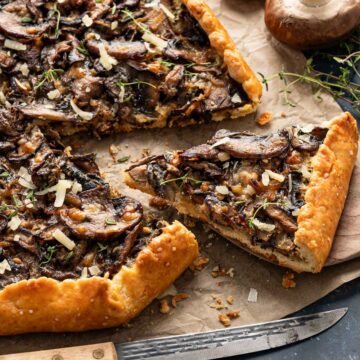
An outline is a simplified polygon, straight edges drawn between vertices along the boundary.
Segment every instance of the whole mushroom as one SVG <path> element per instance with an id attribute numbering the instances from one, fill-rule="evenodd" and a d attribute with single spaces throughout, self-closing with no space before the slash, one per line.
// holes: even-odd
<path id="1" fill-rule="evenodd" d="M 294 48 L 304 50 L 325 47 L 333 45 L 340 40 L 344 38 L 356 27 L 360 24 L 360 0 L 266 0 L 265 9 L 265 22 L 269 30 L 276 39 Z"/>

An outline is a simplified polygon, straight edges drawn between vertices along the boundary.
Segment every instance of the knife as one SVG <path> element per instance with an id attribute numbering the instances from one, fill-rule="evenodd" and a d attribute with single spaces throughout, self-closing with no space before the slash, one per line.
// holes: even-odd
<path id="1" fill-rule="evenodd" d="M 309 315 L 289 318 L 263 323 L 212 331 L 129 342 L 114 344 L 110 342 L 106 343 L 57 349 L 0 356 L 0 360 L 100 360 L 133 360 L 138 359 L 165 360 L 186 360 L 195 359 L 200 360 L 217 359 L 237 355 L 241 355 L 274 348 L 294 343 L 318 334 L 337 323 L 347 312 L 347 307 L 333 310 Z"/>

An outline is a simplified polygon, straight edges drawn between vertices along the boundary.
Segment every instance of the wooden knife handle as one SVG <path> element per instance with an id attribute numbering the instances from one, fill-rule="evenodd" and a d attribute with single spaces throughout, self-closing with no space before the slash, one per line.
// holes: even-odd
<path id="1" fill-rule="evenodd" d="M 14 354 L 0 356 L 0 360 L 118 360 L 114 344 L 110 342 L 105 343 L 95 344 L 90 345 L 71 347 L 47 350 Z"/>

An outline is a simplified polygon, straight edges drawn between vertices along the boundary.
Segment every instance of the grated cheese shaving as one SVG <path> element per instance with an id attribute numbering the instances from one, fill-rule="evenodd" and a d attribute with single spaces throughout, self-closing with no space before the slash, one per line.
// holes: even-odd
<path id="1" fill-rule="evenodd" d="M 218 157 L 219 160 L 223 162 L 228 160 L 230 159 L 230 155 L 228 153 L 224 152 L 219 152 Z"/>
<path id="2" fill-rule="evenodd" d="M 25 51 L 27 49 L 26 45 L 23 44 L 17 41 L 12 40 L 8 39 L 5 39 L 4 46 L 6 48 L 18 51 Z"/>
<path id="3" fill-rule="evenodd" d="M 220 185 L 215 187 L 215 191 L 219 193 L 220 194 L 224 195 L 228 195 L 229 193 L 229 188 L 228 190 L 227 186 L 223 185 Z"/>
<path id="4" fill-rule="evenodd" d="M 247 301 L 250 302 L 256 303 L 257 301 L 258 293 L 256 289 L 252 288 L 251 287 L 249 292 Z"/>
<path id="5" fill-rule="evenodd" d="M 60 207 L 63 205 L 65 198 L 66 194 L 66 190 L 71 188 L 72 186 L 72 181 L 68 180 L 59 180 L 56 190 L 56 196 L 54 204 L 54 207 Z"/>
<path id="6" fill-rule="evenodd" d="M 81 272 L 81 274 L 80 278 L 87 278 L 88 276 L 88 268 L 86 267 L 84 267 Z"/>
<path id="7" fill-rule="evenodd" d="M 281 174 L 279 174 L 267 169 L 266 171 L 265 169 L 266 174 L 267 172 L 270 178 L 275 180 L 281 183 L 285 180 L 285 176 Z"/>
<path id="8" fill-rule="evenodd" d="M 262 173 L 262 183 L 264 186 L 268 186 L 270 182 L 270 178 L 268 173 L 266 171 Z"/>
<path id="9" fill-rule="evenodd" d="M 240 94 L 235 93 L 237 94 L 235 94 L 232 96 L 231 101 L 234 103 L 241 103 L 242 101 L 239 95 Z"/>
<path id="10" fill-rule="evenodd" d="M 53 89 L 55 90 L 50 91 L 47 93 L 47 97 L 51 100 L 53 100 L 59 98 L 61 95 L 60 91 L 57 89 Z"/>
<path id="11" fill-rule="evenodd" d="M 159 6 L 159 7 L 171 21 L 174 21 L 175 19 L 175 15 L 164 5 L 160 3 Z"/>
<path id="12" fill-rule="evenodd" d="M 150 8 L 159 7 L 160 1 L 161 0 L 154 0 L 148 3 L 145 3 L 144 6 L 146 8 Z"/>
<path id="13" fill-rule="evenodd" d="M 17 230 L 18 228 L 21 224 L 21 219 L 16 215 L 15 217 L 14 215 L 8 223 L 8 227 L 13 231 Z"/>
<path id="14" fill-rule="evenodd" d="M 275 225 L 274 224 L 270 224 L 262 222 L 255 218 L 253 221 L 254 226 L 258 228 L 259 230 L 267 232 L 271 232 L 275 229 Z"/>
<path id="15" fill-rule="evenodd" d="M 83 16 L 82 20 L 83 24 L 87 27 L 91 27 L 91 26 L 93 23 L 93 19 L 87 14 L 84 16 Z"/>
<path id="16" fill-rule="evenodd" d="M 103 43 L 99 45 L 100 59 L 100 64 L 108 71 L 112 69 L 113 65 L 115 65 L 118 63 L 116 59 L 108 54 Z"/>
<path id="17" fill-rule="evenodd" d="M 54 238 L 69 250 L 73 250 L 76 244 L 71 239 L 67 237 L 67 235 L 63 233 L 60 229 L 56 229 L 52 234 Z"/>
<path id="18" fill-rule="evenodd" d="M 96 265 L 94 265 L 88 268 L 89 273 L 93 276 L 97 276 L 101 271 L 99 267 Z"/>
<path id="19" fill-rule="evenodd" d="M 27 64 L 25 63 L 24 63 L 20 65 L 19 69 L 23 76 L 27 77 L 28 76 L 30 71 L 29 72 L 29 68 Z"/>
<path id="20" fill-rule="evenodd" d="M 223 144 L 229 141 L 230 139 L 229 137 L 226 137 L 222 138 L 214 143 L 211 147 L 212 148 L 214 148 Z"/>
<path id="21" fill-rule="evenodd" d="M 75 194 L 77 194 L 77 193 L 82 191 L 82 185 L 76 181 L 74 181 L 73 186 L 72 184 L 71 192 Z"/>
<path id="22" fill-rule="evenodd" d="M 10 265 L 6 259 L 5 259 L 1 262 L 0 263 L 0 274 L 4 274 L 6 270 L 9 271 L 11 271 L 11 269 Z"/>
<path id="23" fill-rule="evenodd" d="M 70 102 L 70 104 L 75 113 L 82 119 L 88 121 L 92 119 L 94 115 L 92 114 L 94 113 L 84 111 L 79 108 L 74 102 L 72 99 Z"/>
<path id="24" fill-rule="evenodd" d="M 142 37 L 142 39 L 152 44 L 161 50 L 164 50 L 167 46 L 168 45 L 167 41 L 164 40 L 154 34 L 150 32 L 145 32 Z"/>

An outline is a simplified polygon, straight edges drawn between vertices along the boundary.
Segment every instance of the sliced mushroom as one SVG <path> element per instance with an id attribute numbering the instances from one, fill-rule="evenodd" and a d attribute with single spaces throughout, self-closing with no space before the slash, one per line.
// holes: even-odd
<path id="1" fill-rule="evenodd" d="M 183 78 L 185 71 L 185 67 L 182 65 L 177 65 L 166 75 L 165 80 L 161 88 L 161 89 L 164 93 L 170 97 L 172 97 L 176 95 L 178 91 L 178 86 L 179 84 Z"/>
<path id="2" fill-rule="evenodd" d="M 101 78 L 97 77 L 94 77 L 87 75 L 82 78 L 75 80 L 72 85 L 72 90 L 76 99 L 78 100 L 77 103 L 80 107 L 87 105 L 91 99 L 99 97 L 101 95 L 102 91 L 103 82 Z"/>
<path id="3" fill-rule="evenodd" d="M 15 147 L 14 143 L 7 141 L 0 141 L 0 153 L 5 153 L 15 149 Z"/>
<path id="4" fill-rule="evenodd" d="M 296 232 L 297 230 L 297 225 L 295 221 L 284 210 L 276 206 L 272 205 L 266 207 L 265 211 L 270 217 L 278 222 L 286 233 L 292 234 Z"/>
<path id="5" fill-rule="evenodd" d="M 218 157 L 219 151 L 211 146 L 207 144 L 204 144 L 196 146 L 186 150 L 180 154 L 180 158 L 184 160 L 192 161 L 196 161 L 200 159 L 209 160 L 218 160 Z"/>
<path id="6" fill-rule="evenodd" d="M 23 107 L 19 107 L 20 112 L 27 117 L 35 119 L 47 121 L 64 122 L 74 122 L 77 118 L 71 114 L 65 114 L 64 112 L 56 110 L 49 108 L 44 105 L 40 104 L 33 104 L 35 105 L 30 105 Z"/>
<path id="7" fill-rule="evenodd" d="M 5 215 L 1 214 L 0 215 L 0 233 L 2 233 L 6 228 L 8 223 L 8 219 Z"/>
<path id="8" fill-rule="evenodd" d="M 40 25 L 25 25 L 21 22 L 21 18 L 15 14 L 4 11 L 0 11 L 0 31 L 9 36 L 13 38 L 19 39 L 30 40 L 37 38 L 41 35 L 52 25 L 52 21 L 45 22 Z"/>
<path id="9" fill-rule="evenodd" d="M 106 241 L 114 239 L 133 227 L 141 221 L 142 217 L 142 211 L 136 206 L 134 207 L 131 201 L 125 206 L 120 216 L 113 204 L 109 199 L 109 189 L 106 187 L 98 187 L 98 188 L 82 192 L 80 196 L 82 202 L 81 209 L 85 217 L 78 220 L 72 215 L 72 209 L 61 209 L 60 214 L 62 222 L 68 227 L 72 234 L 81 239 L 93 241 Z"/>
<path id="10" fill-rule="evenodd" d="M 283 131 L 266 136 L 260 136 L 243 132 L 231 132 L 227 130 L 219 130 L 215 135 L 208 143 L 227 152 L 234 157 L 238 158 L 253 159 L 263 159 L 281 156 L 282 154 L 286 153 L 290 145 L 289 134 L 287 131 Z"/>
<path id="11" fill-rule="evenodd" d="M 8 69 L 12 67 L 16 64 L 16 60 L 6 52 L 1 50 L 0 53 L 0 67 L 6 69 Z"/>

